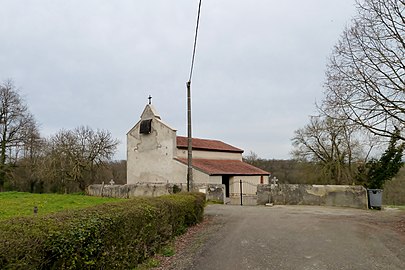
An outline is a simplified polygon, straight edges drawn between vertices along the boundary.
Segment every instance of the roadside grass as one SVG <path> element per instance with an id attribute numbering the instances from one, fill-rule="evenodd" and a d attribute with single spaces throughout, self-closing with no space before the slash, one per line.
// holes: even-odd
<path id="1" fill-rule="evenodd" d="M 405 211 L 405 205 L 387 205 L 384 207 L 388 208 L 392 208 L 401 210 Z"/>
<path id="2" fill-rule="evenodd" d="M 206 200 L 206 205 L 209 205 L 222 204 L 220 205 L 225 204 L 223 202 L 214 200 L 208 200 L 207 202 Z"/>
<path id="3" fill-rule="evenodd" d="M 163 256 L 164 257 L 171 257 L 175 255 L 176 251 L 173 243 L 163 246 L 159 251 L 159 252 L 152 257 L 140 264 L 135 268 L 132 270 L 147 270 L 155 268 L 160 266 L 161 264 L 159 257 Z"/>
<path id="4" fill-rule="evenodd" d="M 139 265 L 135 268 L 132 270 L 147 270 L 161 266 L 160 265 L 160 261 L 157 259 L 152 257 L 152 258 L 147 259 L 146 261 Z"/>
<path id="5" fill-rule="evenodd" d="M 14 217 L 27 216 L 34 216 L 34 207 L 38 208 L 37 216 L 73 209 L 84 208 L 109 202 L 117 201 L 122 199 L 88 196 L 75 194 L 36 194 L 20 192 L 2 192 L 0 195 L 0 220 L 2 220 Z"/>
<path id="6" fill-rule="evenodd" d="M 172 245 L 166 245 L 168 246 L 164 246 L 159 253 L 160 254 L 165 257 L 170 257 L 174 255 L 175 255 L 175 247 Z"/>

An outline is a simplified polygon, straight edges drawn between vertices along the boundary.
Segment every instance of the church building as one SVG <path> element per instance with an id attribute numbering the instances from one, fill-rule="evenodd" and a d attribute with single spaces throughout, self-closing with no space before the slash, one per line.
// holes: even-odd
<path id="1" fill-rule="evenodd" d="M 163 121 L 153 106 L 148 104 L 142 113 L 141 118 L 127 134 L 127 184 L 146 183 L 162 183 L 187 184 L 187 137 L 177 136 L 176 130 L 171 127 Z M 269 173 L 242 161 L 242 156 L 243 150 L 218 140 L 192 138 L 192 145 L 193 182 L 195 185 L 224 184 L 226 189 L 226 197 L 236 196 L 239 191 L 239 182 L 248 183 L 243 193 L 255 195 L 257 184 L 268 184 L 269 178 Z"/>

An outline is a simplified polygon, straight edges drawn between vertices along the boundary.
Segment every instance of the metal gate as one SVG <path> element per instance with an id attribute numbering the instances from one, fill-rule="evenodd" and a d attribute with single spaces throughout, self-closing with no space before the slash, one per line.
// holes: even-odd
<path id="1" fill-rule="evenodd" d="M 233 179 L 229 181 L 230 197 L 230 203 L 232 204 L 249 205 L 256 205 L 257 203 L 257 184 L 252 183 L 247 181 L 244 181 L 240 179 Z"/>

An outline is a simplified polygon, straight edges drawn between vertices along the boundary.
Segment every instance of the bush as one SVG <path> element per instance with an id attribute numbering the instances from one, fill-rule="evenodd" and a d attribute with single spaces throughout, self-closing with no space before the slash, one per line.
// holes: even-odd
<path id="1" fill-rule="evenodd" d="M 405 205 L 405 169 L 404 167 L 399 175 L 398 175 L 393 179 L 385 183 L 384 187 L 383 196 L 383 204 L 386 205 Z"/>
<path id="2" fill-rule="evenodd" d="M 195 193 L 181 193 L 155 198 L 139 198 L 118 202 L 104 204 L 89 208 L 56 213 L 42 217 L 27 218 L 14 218 L 0 222 L 0 269 L 131 269 L 157 251 L 175 236 L 183 232 L 186 228 L 199 222 L 203 217 L 205 198 L 203 194 Z"/>
<path id="3" fill-rule="evenodd" d="M 403 165 L 402 159 L 403 153 L 405 149 L 405 143 L 400 143 L 398 146 L 398 141 L 400 141 L 399 132 L 397 128 L 394 135 L 391 138 L 387 149 L 382 155 L 379 160 L 372 160 L 367 163 L 368 171 L 368 182 L 366 183 L 366 187 L 372 189 L 382 189 L 384 185 L 387 181 L 392 179 L 398 173 L 400 169 Z"/>

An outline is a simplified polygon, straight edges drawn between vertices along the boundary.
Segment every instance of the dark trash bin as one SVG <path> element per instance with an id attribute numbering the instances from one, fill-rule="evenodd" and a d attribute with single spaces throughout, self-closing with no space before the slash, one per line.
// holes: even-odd
<path id="1" fill-rule="evenodd" d="M 382 194 L 383 190 L 381 189 L 368 189 L 368 201 L 369 209 L 377 209 L 381 210 L 382 206 Z"/>

